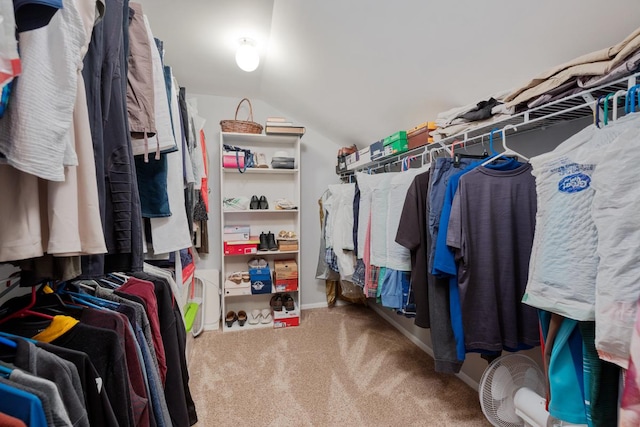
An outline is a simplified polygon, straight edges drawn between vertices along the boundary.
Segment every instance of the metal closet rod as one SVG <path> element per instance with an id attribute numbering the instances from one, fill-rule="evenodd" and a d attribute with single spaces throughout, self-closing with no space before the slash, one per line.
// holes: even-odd
<path id="1" fill-rule="evenodd" d="M 352 170 L 341 172 L 341 177 L 345 178 L 357 172 L 376 170 L 401 162 L 404 158 L 418 154 L 424 155 L 432 151 L 436 145 L 450 153 L 453 146 L 461 145 L 459 141 L 463 142 L 463 146 L 476 144 L 491 135 L 491 131 L 497 128 L 501 131 L 505 126 L 514 125 L 520 129 L 516 132 L 519 134 L 536 129 L 545 128 L 545 121 L 551 121 L 550 125 L 562 120 L 562 115 L 568 115 L 566 121 L 589 116 L 573 113 L 589 107 L 593 112 L 598 111 L 603 115 L 602 109 L 596 106 L 598 99 L 592 95 L 601 92 L 615 92 L 624 86 L 628 89 L 636 85 L 637 77 L 640 77 L 640 71 L 636 73 L 585 91 L 527 110 L 491 124 L 482 125 L 474 129 L 470 129 L 462 133 L 444 138 L 434 143 L 405 152 L 395 157 L 391 156 L 386 159 Z M 482 129 L 487 131 L 470 137 L 469 134 Z M 542 114 L 538 117 L 530 118 L 534 114 Z M 570 103 L 564 107 L 562 103 Z"/>

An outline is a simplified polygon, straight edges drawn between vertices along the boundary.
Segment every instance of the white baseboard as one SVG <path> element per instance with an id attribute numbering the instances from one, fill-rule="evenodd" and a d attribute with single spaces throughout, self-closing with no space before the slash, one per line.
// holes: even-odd
<path id="1" fill-rule="evenodd" d="M 328 304 L 325 300 L 325 302 L 316 303 L 304 304 L 301 305 L 301 309 L 304 310 L 308 309 L 327 308 Z M 340 306 L 349 305 L 350 303 L 343 300 L 338 299 L 336 302 L 335 306 Z"/>
<path id="2" fill-rule="evenodd" d="M 412 334 L 398 322 L 386 314 L 382 308 L 382 307 L 377 304 L 369 304 L 369 306 L 377 313 L 417 346 L 433 358 L 434 356 L 433 349 L 414 335 Z M 461 371 L 455 375 L 466 384 L 475 390 L 478 391 L 479 384 L 465 373 Z"/>

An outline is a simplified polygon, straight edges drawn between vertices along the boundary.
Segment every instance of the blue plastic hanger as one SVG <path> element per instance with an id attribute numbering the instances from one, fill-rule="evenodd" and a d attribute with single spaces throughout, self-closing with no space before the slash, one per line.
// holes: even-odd
<path id="1" fill-rule="evenodd" d="M 626 99 L 625 104 L 625 114 L 629 114 L 631 112 L 635 112 L 636 102 L 636 98 L 635 100 L 636 93 L 640 88 L 640 84 L 638 84 L 633 86 L 628 90 Z"/>
<path id="2" fill-rule="evenodd" d="M 96 305 L 101 307 L 116 308 L 120 305 L 118 302 L 107 300 L 102 298 L 87 294 L 68 291 L 67 292 L 69 295 L 80 300 L 81 301 L 85 301 L 92 304 L 95 308 Z"/>
<path id="3" fill-rule="evenodd" d="M 5 378 L 9 378 L 9 377 L 12 372 L 13 371 L 2 364 L 0 364 L 0 375 L 4 376 Z"/>
<path id="4" fill-rule="evenodd" d="M 0 336 L 0 343 L 12 348 L 17 348 L 17 344 L 16 342 L 4 337 Z"/>
<path id="5" fill-rule="evenodd" d="M 37 341 L 30 338 L 20 336 L 1 331 L 0 330 L 0 335 L 1 337 L 5 337 L 11 339 L 21 339 L 29 342 L 35 344 L 37 343 Z"/>

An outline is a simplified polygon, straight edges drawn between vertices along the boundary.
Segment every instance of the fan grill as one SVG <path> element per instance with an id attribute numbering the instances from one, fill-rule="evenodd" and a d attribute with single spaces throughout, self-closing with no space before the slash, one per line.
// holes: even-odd
<path id="1" fill-rule="evenodd" d="M 479 396 L 482 410 L 486 418 L 496 427 L 521 427 L 525 425 L 523 420 L 515 414 L 514 396 L 518 389 L 526 387 L 541 396 L 545 396 L 544 374 L 533 360 L 527 356 L 519 354 L 511 354 L 495 360 L 485 371 L 481 379 L 479 387 Z"/>

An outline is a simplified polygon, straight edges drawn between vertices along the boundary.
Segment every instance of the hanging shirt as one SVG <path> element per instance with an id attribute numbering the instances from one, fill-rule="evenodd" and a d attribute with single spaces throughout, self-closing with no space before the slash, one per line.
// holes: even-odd
<path id="1" fill-rule="evenodd" d="M 360 172 L 356 172 L 356 177 L 361 195 L 358 216 L 358 234 L 357 238 L 358 244 L 357 253 L 358 259 L 364 259 L 364 254 L 365 238 L 370 218 L 373 190 L 377 185 L 379 181 L 383 179 L 384 174 L 372 175 Z"/>
<path id="2" fill-rule="evenodd" d="M 459 283 L 465 338 L 465 347 L 490 351 L 497 351 L 505 348 L 516 349 L 522 345 L 529 346 L 539 345 L 538 324 L 536 310 L 520 303 L 525 287 L 535 223 L 536 202 L 535 197 L 535 184 L 530 164 L 525 164 L 511 171 L 497 171 L 479 167 L 463 176 L 460 180 L 457 194 L 453 201 L 447 234 L 447 244 L 456 249 L 456 256 L 460 260 L 459 273 Z"/>
<path id="3" fill-rule="evenodd" d="M 30 427 L 45 427 L 48 425 L 42 405 L 41 401 L 34 395 L 18 389 L 9 385 L 7 380 L 0 378 L 0 408 L 0 412 L 10 415 L 23 421 Z"/>
<path id="4" fill-rule="evenodd" d="M 371 207 L 371 254 L 371 264 L 380 267 L 387 267 L 387 246 L 386 242 L 387 236 L 387 229 L 386 231 L 387 221 L 389 196 L 391 189 L 391 182 L 398 173 L 381 173 L 381 178 L 373 188 Z"/>
<path id="5" fill-rule="evenodd" d="M 388 194 L 386 232 L 386 249 L 387 257 L 386 264 L 388 268 L 400 271 L 411 271 L 411 259 L 410 250 L 404 246 L 396 242 L 396 238 L 403 213 L 402 207 L 406 199 L 408 190 L 417 175 L 425 171 L 425 169 L 410 169 L 396 175 L 391 181 Z"/>
<path id="6" fill-rule="evenodd" d="M 602 149 L 627 130 L 631 131 L 635 119 L 629 115 L 614 125 L 600 129 L 590 126 L 567 140 L 553 151 L 530 159 L 536 181 L 537 202 L 536 227 L 526 291 L 523 300 L 526 304 L 577 320 L 595 320 L 595 296 L 596 274 L 600 260 L 597 253 L 598 235 L 592 215 L 592 205 L 594 196 L 593 175 L 600 162 L 606 158 L 602 153 Z"/>
<path id="7" fill-rule="evenodd" d="M 430 325 L 427 274 L 427 243 L 426 238 L 427 234 L 426 209 L 427 190 L 429 186 L 430 173 L 428 171 L 420 174 L 415 177 L 407 192 L 404 203 L 395 241 L 410 250 L 411 260 L 411 277 L 410 282 L 415 297 L 416 311 L 415 325 L 427 329 Z"/>
<path id="8" fill-rule="evenodd" d="M 637 171 L 637 166 L 640 159 L 637 148 L 640 135 L 640 115 L 634 113 L 631 118 L 635 119 L 635 127 L 623 133 L 603 151 L 597 154 L 600 161 L 594 174 L 592 184 L 595 191 L 591 214 L 597 230 L 597 254 L 599 261 L 595 285 L 595 295 L 596 347 L 601 358 L 618 365 L 623 368 L 627 369 L 630 353 L 630 344 L 636 318 L 637 302 L 640 297 L 640 253 L 637 248 L 640 237 L 640 202 Z"/>

